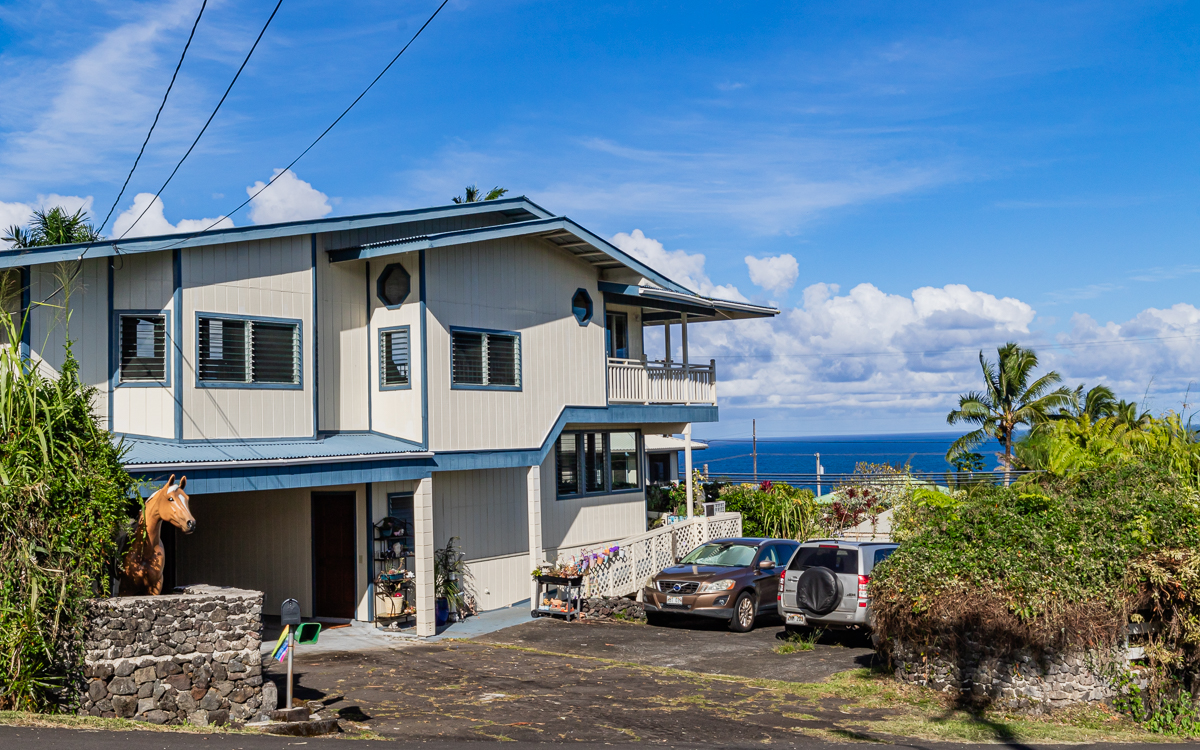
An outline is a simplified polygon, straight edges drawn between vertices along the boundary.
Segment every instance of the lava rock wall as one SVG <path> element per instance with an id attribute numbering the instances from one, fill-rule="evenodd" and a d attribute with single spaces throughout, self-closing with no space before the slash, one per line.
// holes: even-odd
<path id="1" fill-rule="evenodd" d="M 277 696 L 273 683 L 264 683 L 261 660 L 262 592 L 210 586 L 194 586 L 174 595 L 117 597 L 91 602 L 85 661 L 86 686 L 80 700 L 80 714 L 125 718 L 160 724 L 220 724 L 245 721 L 276 708 Z"/>

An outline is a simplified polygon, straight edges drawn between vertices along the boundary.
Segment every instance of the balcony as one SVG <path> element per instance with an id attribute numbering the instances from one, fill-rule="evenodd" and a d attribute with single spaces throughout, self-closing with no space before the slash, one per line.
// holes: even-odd
<path id="1" fill-rule="evenodd" d="M 715 361 L 711 361 L 706 365 L 697 365 L 658 361 L 646 362 L 636 359 L 608 358 L 608 403 L 653 404 L 698 404 L 717 405 L 716 391 Z"/>

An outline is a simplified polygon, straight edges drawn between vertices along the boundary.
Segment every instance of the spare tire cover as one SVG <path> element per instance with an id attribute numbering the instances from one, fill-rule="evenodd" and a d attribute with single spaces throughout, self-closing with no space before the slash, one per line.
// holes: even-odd
<path id="1" fill-rule="evenodd" d="M 843 594 L 843 589 L 840 579 L 830 569 L 822 567 L 811 567 L 800 576 L 797 586 L 797 602 L 799 607 L 804 610 L 816 615 L 825 615 L 835 610 Z"/>

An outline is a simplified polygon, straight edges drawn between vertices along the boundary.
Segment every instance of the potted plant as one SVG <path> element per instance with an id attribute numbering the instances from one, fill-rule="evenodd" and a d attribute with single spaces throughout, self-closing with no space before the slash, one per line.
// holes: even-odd
<path id="1" fill-rule="evenodd" d="M 434 559 L 435 622 L 438 627 L 448 623 L 450 611 L 458 613 L 463 610 L 466 596 L 465 581 L 469 574 L 465 562 L 465 555 L 455 547 L 456 537 L 450 537 L 445 548 L 435 550 Z"/>

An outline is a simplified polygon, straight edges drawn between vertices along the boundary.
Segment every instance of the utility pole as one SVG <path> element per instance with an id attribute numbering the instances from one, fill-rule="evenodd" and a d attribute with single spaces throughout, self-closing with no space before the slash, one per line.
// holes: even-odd
<path id="1" fill-rule="evenodd" d="M 753 467 L 753 480 L 756 484 L 758 481 L 757 456 L 756 424 L 756 419 L 752 419 L 752 445 Z"/>
<path id="2" fill-rule="evenodd" d="M 817 497 L 822 496 L 821 480 L 821 476 L 823 473 L 823 469 L 820 462 L 820 453 L 815 453 L 816 461 L 816 477 Z"/>

